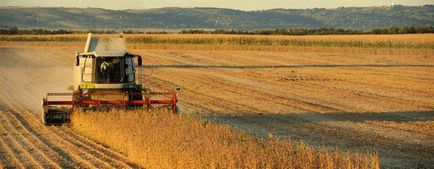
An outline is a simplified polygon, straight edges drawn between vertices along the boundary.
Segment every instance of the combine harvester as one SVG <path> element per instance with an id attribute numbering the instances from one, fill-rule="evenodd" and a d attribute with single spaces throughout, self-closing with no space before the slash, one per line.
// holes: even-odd
<path id="1" fill-rule="evenodd" d="M 72 87 L 73 93 L 47 93 L 46 97 L 42 99 L 42 122 L 46 125 L 68 123 L 70 120 L 70 115 L 74 109 L 91 110 L 96 110 L 104 108 L 141 109 L 145 108 L 149 110 L 156 105 L 162 105 L 171 109 L 174 113 L 178 113 L 177 100 L 177 92 L 179 88 L 175 90 L 167 92 L 152 92 L 141 84 L 141 80 L 135 81 L 142 77 L 137 78 L 134 60 L 137 59 L 137 65 L 142 67 L 142 60 L 141 56 L 129 53 L 126 47 L 126 43 L 122 34 L 118 37 L 104 38 L 93 37 L 89 33 L 86 43 L 85 48 L 83 53 L 77 53 L 74 69 L 74 83 Z"/>

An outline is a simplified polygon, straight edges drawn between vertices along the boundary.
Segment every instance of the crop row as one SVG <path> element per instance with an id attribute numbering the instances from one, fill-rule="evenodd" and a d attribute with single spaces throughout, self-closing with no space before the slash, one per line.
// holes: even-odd
<path id="1" fill-rule="evenodd" d="M 372 40 L 360 39 L 354 38 L 349 40 L 345 40 L 329 38 L 287 38 L 282 36 L 281 38 L 274 36 L 251 36 L 241 35 L 237 36 L 225 35 L 207 35 L 203 36 L 191 35 L 180 36 L 174 35 L 175 36 L 165 35 L 145 35 L 137 36 L 131 35 L 133 36 L 127 36 L 127 43 L 147 44 L 182 45 L 184 44 L 189 45 L 222 45 L 245 46 L 272 46 L 305 47 L 332 47 L 355 48 L 398 48 L 421 49 L 434 49 L 434 42 L 403 41 L 399 40 L 388 39 L 380 40 L 382 39 Z M 86 36 L 78 35 L 74 36 L 68 35 L 55 35 L 53 36 L 0 36 L 0 41 L 21 41 L 44 42 L 83 42 L 86 40 Z"/>

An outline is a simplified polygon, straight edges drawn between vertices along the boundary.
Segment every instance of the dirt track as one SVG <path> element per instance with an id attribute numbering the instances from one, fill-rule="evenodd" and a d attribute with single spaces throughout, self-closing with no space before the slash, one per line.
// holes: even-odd
<path id="1" fill-rule="evenodd" d="M 383 166 L 392 167 L 415 167 L 419 164 L 428 167 L 434 167 L 434 64 L 433 52 L 419 55 L 353 54 L 335 53 L 232 51 L 187 51 L 165 50 L 137 51 L 142 55 L 146 66 L 144 79 L 149 87 L 156 89 L 169 89 L 178 86 L 182 88 L 180 96 L 183 113 L 207 113 L 214 119 L 265 137 L 270 133 L 278 137 L 304 141 L 312 145 L 342 148 L 346 150 L 363 151 L 368 150 L 378 152 Z M 123 156 L 76 134 L 66 127 L 43 127 L 39 121 L 39 108 L 40 100 L 47 91 L 62 92 L 72 83 L 72 72 L 73 54 L 80 48 L 40 48 L 2 47 L 0 51 L 1 62 L 0 66 L 1 92 L 0 165 L 33 166 L 48 166 L 121 167 L 131 165 Z"/>
<path id="2" fill-rule="evenodd" d="M 41 124 L 39 115 L 40 109 L 40 100 L 46 91 L 65 91 L 68 85 L 72 84 L 72 71 L 70 62 L 66 61 L 70 56 L 70 49 L 63 53 L 60 49 L 46 51 L 42 49 L 14 48 L 0 48 L 0 55 L 1 59 L 0 68 L 0 84 L 1 88 L 0 97 L 0 166 L 11 168 L 19 167 L 32 168 L 68 168 L 72 167 L 83 168 L 138 168 L 135 164 L 130 163 L 125 156 L 107 148 L 79 135 L 67 127 L 46 127 Z"/>

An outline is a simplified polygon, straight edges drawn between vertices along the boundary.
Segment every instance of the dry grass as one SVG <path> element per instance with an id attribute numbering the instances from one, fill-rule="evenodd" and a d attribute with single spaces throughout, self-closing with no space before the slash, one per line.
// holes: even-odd
<path id="1" fill-rule="evenodd" d="M 338 150 L 314 149 L 302 143 L 294 143 L 284 140 L 278 141 L 269 133 L 270 140 L 266 140 L 252 136 L 243 132 L 235 131 L 226 125 L 222 125 L 185 115 L 177 116 L 165 111 L 160 110 L 155 112 L 133 111 L 125 112 L 121 111 L 99 112 L 75 112 L 72 117 L 71 127 L 84 135 L 124 153 L 133 161 L 147 168 L 379 168 L 379 157 L 372 153 L 354 153 L 342 152 Z"/>

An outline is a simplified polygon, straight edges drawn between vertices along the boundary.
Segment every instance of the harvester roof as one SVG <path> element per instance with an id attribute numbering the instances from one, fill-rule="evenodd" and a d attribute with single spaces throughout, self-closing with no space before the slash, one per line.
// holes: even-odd
<path id="1" fill-rule="evenodd" d="M 84 53 L 91 53 L 96 56 L 99 57 L 108 57 L 119 56 L 123 56 L 128 52 L 125 41 L 122 37 L 91 37 L 91 34 L 89 34 L 86 44 L 85 48 Z"/>

